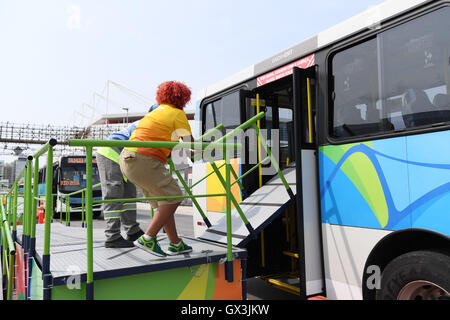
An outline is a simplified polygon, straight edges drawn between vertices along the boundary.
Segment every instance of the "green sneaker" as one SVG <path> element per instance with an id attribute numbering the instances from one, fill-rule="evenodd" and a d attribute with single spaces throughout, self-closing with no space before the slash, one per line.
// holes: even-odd
<path id="1" fill-rule="evenodd" d="M 160 247 L 156 238 L 151 238 L 150 240 L 146 240 L 142 234 L 137 240 L 133 242 L 135 246 L 136 246 L 148 251 L 153 254 L 160 257 L 166 257 L 167 255 Z"/>
<path id="2" fill-rule="evenodd" d="M 177 246 L 172 243 L 169 244 L 168 250 L 168 254 L 173 255 L 175 255 L 185 253 L 192 252 L 192 247 L 184 243 L 182 239 L 180 239 L 180 242 L 178 246 Z"/>

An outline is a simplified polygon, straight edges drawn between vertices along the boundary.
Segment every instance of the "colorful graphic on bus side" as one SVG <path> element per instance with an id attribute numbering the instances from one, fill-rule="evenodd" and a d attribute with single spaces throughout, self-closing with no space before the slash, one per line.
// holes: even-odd
<path id="1" fill-rule="evenodd" d="M 450 131 L 388 139 L 342 145 L 332 145 L 320 147 L 319 153 L 321 205 L 322 209 L 322 222 L 339 225 L 395 230 L 407 228 L 423 228 L 450 235 L 450 225 L 448 217 L 448 208 L 450 204 L 450 149 L 441 147 L 450 137 Z"/>

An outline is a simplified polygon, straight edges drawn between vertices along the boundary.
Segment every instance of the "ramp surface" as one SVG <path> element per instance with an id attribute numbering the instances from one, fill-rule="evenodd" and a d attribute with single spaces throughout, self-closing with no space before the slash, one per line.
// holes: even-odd
<path id="1" fill-rule="evenodd" d="M 158 257 L 139 248 L 104 248 L 104 229 L 93 229 L 93 254 L 94 260 L 93 270 L 95 279 L 101 279 L 139 273 L 163 270 L 185 266 L 189 267 L 195 265 L 216 262 L 226 257 L 226 246 L 182 236 L 185 241 L 193 248 L 193 252 L 180 255 L 163 257 Z M 81 280 L 86 281 L 87 260 L 86 249 L 86 229 L 79 227 L 67 227 L 59 223 L 51 223 L 50 269 L 54 285 L 64 284 L 70 276 L 81 275 Z M 44 244 L 44 225 L 40 224 L 36 226 L 36 257 L 41 264 Z M 165 235 L 158 237 L 160 245 L 164 250 L 169 246 L 169 241 Z M 232 252 L 242 257 L 246 256 L 245 250 L 234 248 Z M 22 230 L 21 225 L 18 229 L 18 239 L 22 239 Z"/>
<path id="2" fill-rule="evenodd" d="M 239 204 L 244 214 L 254 229 L 257 234 L 262 230 L 289 206 L 293 203 L 294 199 L 291 199 L 286 189 L 278 175 L 277 175 Z M 234 209 L 231 214 L 232 226 L 232 242 L 233 246 L 242 247 L 251 239 L 251 235 L 243 222 L 236 209 Z M 207 229 L 199 238 L 210 241 L 226 244 L 227 240 L 226 215 L 224 214 L 217 224 Z M 290 167 L 283 170 L 283 174 L 293 193 L 296 194 L 296 174 L 295 167 Z"/>

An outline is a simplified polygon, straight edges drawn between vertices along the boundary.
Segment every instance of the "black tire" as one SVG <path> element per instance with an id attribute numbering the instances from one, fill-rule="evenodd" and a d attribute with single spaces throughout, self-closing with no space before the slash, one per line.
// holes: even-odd
<path id="1" fill-rule="evenodd" d="M 444 253 L 432 251 L 415 251 L 401 255 L 390 262 L 382 272 L 380 289 L 376 293 L 376 300 L 421 299 L 449 299 L 450 287 L 450 256 Z"/>

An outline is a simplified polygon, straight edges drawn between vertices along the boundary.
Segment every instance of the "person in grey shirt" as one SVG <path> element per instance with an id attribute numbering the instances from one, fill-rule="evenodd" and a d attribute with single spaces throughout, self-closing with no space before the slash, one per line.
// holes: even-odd
<path id="1" fill-rule="evenodd" d="M 105 247 L 110 248 L 119 248 L 134 247 L 133 242 L 144 233 L 139 226 L 139 224 L 136 220 L 137 216 L 135 203 L 130 203 L 114 202 L 112 203 L 103 203 L 102 209 L 106 223 L 105 234 L 106 239 L 105 243 Z M 104 200 L 111 199 L 117 199 L 136 198 L 136 186 L 125 178 L 121 171 L 119 163 L 119 155 L 123 148 L 105 147 L 100 147 L 96 153 L 97 165 L 101 183 L 102 196 Z M 136 121 L 129 126 L 116 133 L 111 134 L 107 140 L 120 140 L 127 141 L 135 129 L 139 121 Z M 127 236 L 125 240 L 121 234 L 121 227 L 123 227 Z M 149 109 L 149 113 L 159 106 L 159 105 L 154 105 Z"/>

